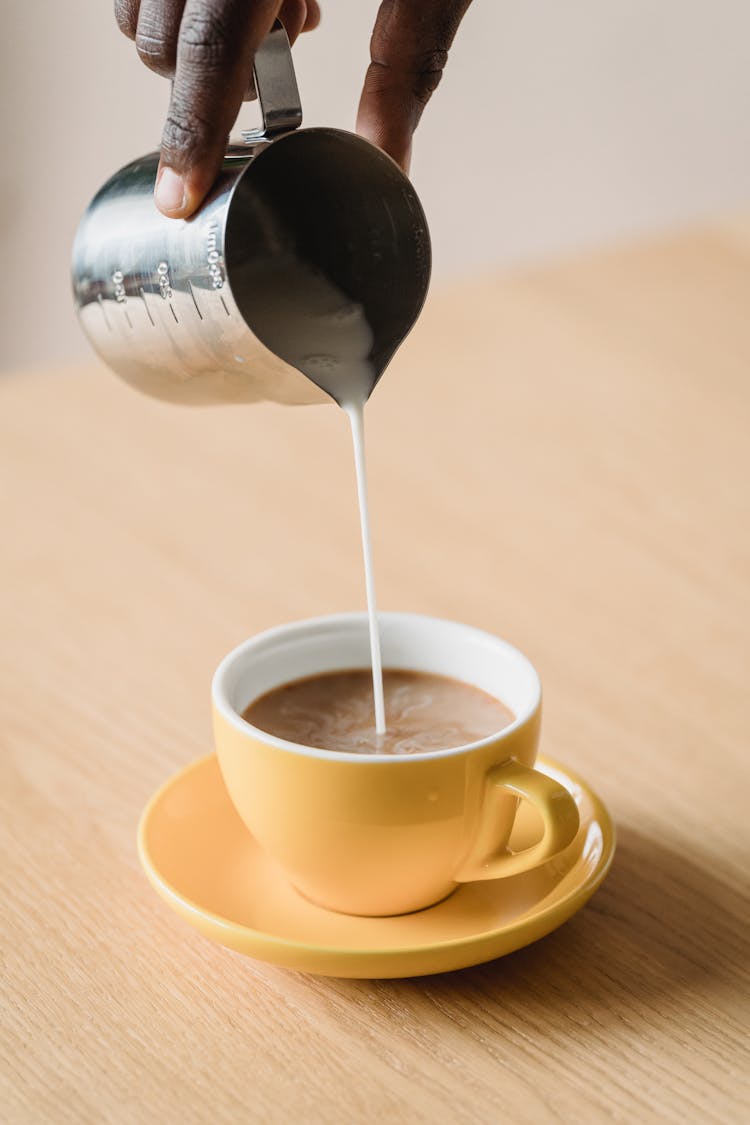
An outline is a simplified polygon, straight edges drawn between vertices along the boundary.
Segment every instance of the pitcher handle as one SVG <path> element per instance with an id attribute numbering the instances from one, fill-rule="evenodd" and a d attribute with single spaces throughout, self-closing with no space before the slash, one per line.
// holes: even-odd
<path id="1" fill-rule="evenodd" d="M 300 97 L 293 65 L 291 50 L 286 31 L 280 20 L 276 19 L 270 31 L 256 51 L 254 63 L 254 80 L 263 122 L 263 129 L 243 130 L 240 135 L 245 143 L 252 144 L 280 133 L 291 131 L 302 124 L 302 111 Z"/>

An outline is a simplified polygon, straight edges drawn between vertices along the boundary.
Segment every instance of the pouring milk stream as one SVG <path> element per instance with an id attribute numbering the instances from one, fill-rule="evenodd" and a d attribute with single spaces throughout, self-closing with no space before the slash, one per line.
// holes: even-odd
<path id="1" fill-rule="evenodd" d="M 81 220 L 74 243 L 72 269 L 74 299 L 83 330 L 102 359 L 120 376 L 142 391 L 168 401 L 199 404 L 268 401 L 292 404 L 337 402 L 348 415 L 353 440 L 370 630 L 376 729 L 385 731 L 381 665 L 370 538 L 364 441 L 364 406 L 388 363 L 416 320 L 427 293 L 431 259 L 429 233 L 421 205 L 409 180 L 390 158 L 355 134 L 328 128 L 299 129 L 302 116 L 287 37 L 278 20 L 255 56 L 255 77 L 264 128 L 242 134 L 245 144 L 229 146 L 218 180 L 201 209 L 187 221 L 166 219 L 152 201 L 159 153 L 152 153 L 123 167 L 98 191 Z"/>

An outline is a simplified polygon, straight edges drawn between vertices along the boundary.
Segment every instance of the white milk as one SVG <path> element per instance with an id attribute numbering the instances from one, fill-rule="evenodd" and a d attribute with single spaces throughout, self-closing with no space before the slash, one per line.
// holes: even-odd
<path id="1" fill-rule="evenodd" d="M 253 310 L 253 327 L 265 344 L 294 367 L 302 371 L 333 398 L 348 415 L 353 441 L 369 623 L 376 731 L 383 734 L 386 729 L 379 630 L 377 616 L 370 531 L 364 441 L 364 407 L 373 385 L 373 373 L 369 360 L 373 342 L 373 333 L 360 304 L 351 300 L 328 279 L 295 256 L 279 254 L 272 271 L 264 262 L 263 284 L 258 290 Z"/>
<path id="2" fill-rule="evenodd" d="M 371 542 L 365 454 L 364 421 L 364 402 L 360 400 L 343 406 L 349 418 L 353 442 L 365 576 L 365 582 L 368 612 L 376 730 L 377 734 L 384 734 L 386 730 L 380 639 L 377 614 Z"/>

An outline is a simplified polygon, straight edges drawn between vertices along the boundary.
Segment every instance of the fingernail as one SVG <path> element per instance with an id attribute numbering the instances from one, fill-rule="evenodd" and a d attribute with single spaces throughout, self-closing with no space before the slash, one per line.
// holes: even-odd
<path id="1" fill-rule="evenodd" d="M 185 185 L 182 176 L 169 167 L 165 166 L 160 170 L 156 180 L 155 193 L 156 202 L 160 210 L 168 213 L 182 210 L 185 203 Z"/>

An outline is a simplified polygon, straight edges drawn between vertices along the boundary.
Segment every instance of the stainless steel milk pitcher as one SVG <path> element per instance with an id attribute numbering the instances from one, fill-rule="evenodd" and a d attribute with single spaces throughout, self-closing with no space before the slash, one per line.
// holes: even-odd
<path id="1" fill-rule="evenodd" d="M 355 134 L 332 128 L 299 129 L 302 117 L 288 40 L 278 20 L 255 56 L 255 79 L 264 128 L 243 133 L 244 144 L 229 146 L 218 181 L 201 209 L 187 221 L 165 218 L 152 200 L 159 153 L 152 153 L 123 167 L 98 192 L 81 220 L 75 240 L 72 267 L 74 299 L 85 334 L 102 359 L 130 384 L 161 399 L 188 403 L 272 401 L 303 403 L 367 397 L 417 318 L 427 292 L 431 258 L 429 234 L 422 207 L 408 179 L 390 158 Z"/>

